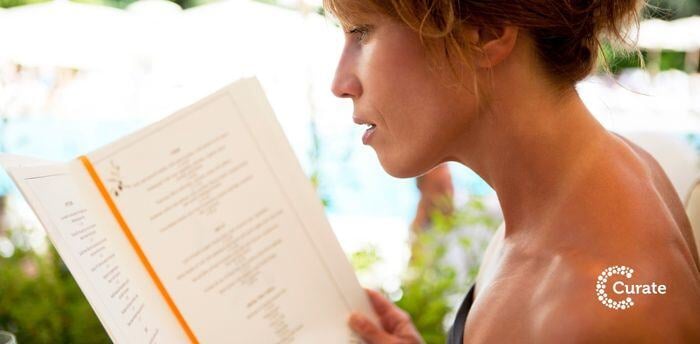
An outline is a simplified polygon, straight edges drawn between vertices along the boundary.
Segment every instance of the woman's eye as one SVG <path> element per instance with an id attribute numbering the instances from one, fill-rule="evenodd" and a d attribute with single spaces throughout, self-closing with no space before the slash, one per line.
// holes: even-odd
<path id="1" fill-rule="evenodd" d="M 367 36 L 369 31 L 369 27 L 364 25 L 362 26 L 355 26 L 350 28 L 346 31 L 344 31 L 348 34 L 355 36 L 358 41 L 361 42 L 365 40 Z"/>

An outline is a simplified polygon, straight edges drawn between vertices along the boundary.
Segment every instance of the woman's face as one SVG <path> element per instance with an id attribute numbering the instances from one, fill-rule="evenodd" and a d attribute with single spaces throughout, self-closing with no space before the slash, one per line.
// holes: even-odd
<path id="1" fill-rule="evenodd" d="M 451 160 L 475 115 L 475 97 L 467 89 L 446 86 L 450 81 L 447 67 L 438 72 L 429 69 L 428 59 L 417 33 L 404 24 L 379 15 L 370 17 L 364 22 L 346 28 L 344 48 L 338 64 L 332 90 L 336 96 L 352 98 L 354 106 L 353 118 L 356 123 L 374 125 L 364 134 L 363 141 L 374 148 L 383 167 L 390 175 L 402 178 L 419 176 L 441 162 Z"/>

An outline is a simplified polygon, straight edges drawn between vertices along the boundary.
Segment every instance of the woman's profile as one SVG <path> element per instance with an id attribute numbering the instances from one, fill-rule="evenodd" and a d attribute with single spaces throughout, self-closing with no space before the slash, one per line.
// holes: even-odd
<path id="1" fill-rule="evenodd" d="M 399 178 L 421 176 L 445 161 L 456 161 L 474 170 L 496 191 L 505 220 L 487 248 L 477 280 L 462 304 L 449 334 L 449 343 L 576 342 L 700 342 L 700 263 L 690 224 L 677 194 L 660 166 L 648 153 L 620 136 L 608 131 L 592 116 L 573 87 L 594 69 L 602 37 L 623 39 L 630 24 L 637 22 L 644 1 L 620 0 L 452 0 L 324 0 L 324 8 L 338 19 L 347 34 L 331 91 L 337 96 L 352 99 L 354 122 L 368 127 L 362 141 L 374 149 L 386 173 Z M 367 290 L 382 326 L 372 324 L 356 313 L 349 319 L 350 326 L 369 343 L 418 343 L 423 342 L 408 316 L 376 291 Z"/>

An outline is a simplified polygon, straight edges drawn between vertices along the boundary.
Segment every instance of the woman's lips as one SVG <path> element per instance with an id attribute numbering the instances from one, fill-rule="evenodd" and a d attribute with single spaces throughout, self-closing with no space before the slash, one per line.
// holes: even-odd
<path id="1" fill-rule="evenodd" d="M 369 143 L 369 141 L 372 137 L 376 129 L 376 125 L 372 124 L 370 124 L 368 129 L 365 132 L 362 138 L 362 141 L 364 145 L 368 145 Z"/>
<path id="2" fill-rule="evenodd" d="M 364 119 L 357 115 L 353 115 L 353 120 L 356 124 L 360 125 L 364 125 L 368 126 L 368 127 L 364 134 L 362 138 L 363 144 L 367 145 L 368 144 L 376 129 L 376 124 L 375 124 Z"/>

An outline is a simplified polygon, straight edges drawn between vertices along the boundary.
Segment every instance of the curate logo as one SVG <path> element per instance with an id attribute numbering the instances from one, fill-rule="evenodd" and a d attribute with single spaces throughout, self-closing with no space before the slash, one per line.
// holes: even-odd
<path id="1" fill-rule="evenodd" d="M 634 306 L 634 300 L 628 295 L 643 294 L 665 294 L 667 290 L 667 286 L 663 284 L 657 284 L 654 282 L 651 284 L 627 284 L 623 281 L 616 281 L 613 285 L 613 292 L 618 295 L 628 296 L 619 301 L 611 299 L 606 292 L 607 283 L 609 279 L 615 275 L 620 275 L 628 279 L 632 278 L 635 269 L 625 266 L 616 266 L 605 268 L 597 278 L 596 283 L 596 294 L 600 302 L 607 307 L 616 310 L 625 310 Z"/>

